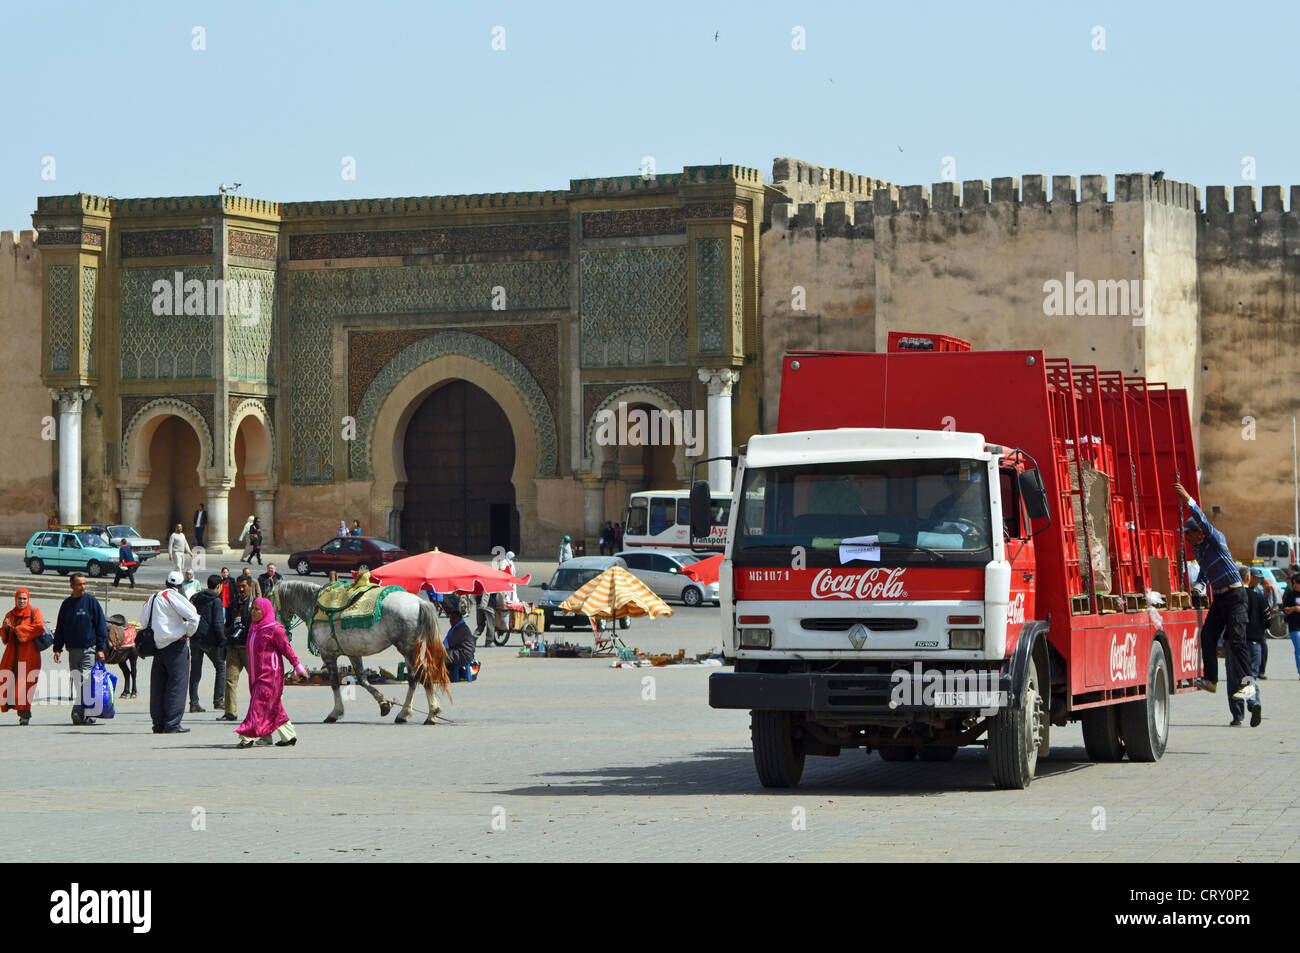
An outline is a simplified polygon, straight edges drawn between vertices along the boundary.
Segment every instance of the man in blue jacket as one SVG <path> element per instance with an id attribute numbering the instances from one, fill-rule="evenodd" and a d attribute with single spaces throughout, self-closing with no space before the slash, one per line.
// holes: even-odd
<path id="1" fill-rule="evenodd" d="M 73 573 L 70 577 L 71 595 L 61 603 L 54 634 L 53 659 L 56 664 L 61 662 L 61 654 L 66 646 L 69 657 L 69 670 L 72 675 L 74 702 L 71 716 L 73 725 L 96 725 L 95 718 L 85 716 L 85 692 L 90 684 L 90 674 L 96 660 L 103 661 L 107 647 L 107 622 L 102 606 L 94 596 L 86 592 L 86 576 L 82 573 Z M 97 701 L 92 701 L 92 706 L 98 705 Z"/>

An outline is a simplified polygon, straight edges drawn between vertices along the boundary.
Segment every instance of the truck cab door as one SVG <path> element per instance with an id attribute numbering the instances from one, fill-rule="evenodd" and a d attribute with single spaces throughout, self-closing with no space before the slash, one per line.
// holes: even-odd
<path id="1" fill-rule="evenodd" d="M 1025 621 L 1035 619 L 1036 560 L 1030 522 L 1022 498 L 1017 477 L 1018 469 L 1003 466 L 999 471 L 1003 506 L 1003 528 L 1006 557 L 1011 566 L 1010 601 L 1007 640 L 1008 646 L 1013 643 Z"/>

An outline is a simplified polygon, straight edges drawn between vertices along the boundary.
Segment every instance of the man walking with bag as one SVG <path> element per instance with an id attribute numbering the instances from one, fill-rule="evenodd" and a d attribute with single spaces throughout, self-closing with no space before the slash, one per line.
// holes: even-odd
<path id="1" fill-rule="evenodd" d="M 190 713 L 202 713 L 206 710 L 200 706 L 198 689 L 201 678 L 203 660 L 205 656 L 211 661 L 215 671 L 213 698 L 214 709 L 224 709 L 225 680 L 225 613 L 221 603 L 222 579 L 220 575 L 212 574 L 207 579 L 208 588 L 190 597 L 199 617 L 199 624 L 192 638 L 190 670 Z"/>
<path id="2" fill-rule="evenodd" d="M 236 585 L 236 604 L 233 614 L 233 620 L 229 629 L 225 655 L 225 688 L 223 713 L 218 720 L 237 721 L 237 691 L 240 674 L 248 668 L 247 640 L 252 624 L 251 613 L 256 583 L 251 576 L 240 575 Z"/>
<path id="3" fill-rule="evenodd" d="M 72 715 L 72 724 L 92 726 L 98 723 L 94 718 L 85 716 L 85 702 L 90 683 L 90 674 L 96 660 L 103 662 L 107 647 L 107 622 L 102 606 L 95 597 L 86 591 L 86 575 L 76 572 L 70 576 L 71 595 L 61 603 L 54 634 L 53 659 L 56 664 L 60 662 L 64 648 L 68 648 L 70 672 L 72 676 L 74 700 Z"/>
<path id="4" fill-rule="evenodd" d="M 153 658 L 150 680 L 150 711 L 154 733 L 181 733 L 190 731 L 181 725 L 185 707 L 185 696 L 190 667 L 189 638 L 198 629 L 199 617 L 195 607 L 179 592 L 184 577 L 176 570 L 167 575 L 166 587 L 150 598 L 143 611 L 145 626 L 152 629 L 157 650 Z"/>

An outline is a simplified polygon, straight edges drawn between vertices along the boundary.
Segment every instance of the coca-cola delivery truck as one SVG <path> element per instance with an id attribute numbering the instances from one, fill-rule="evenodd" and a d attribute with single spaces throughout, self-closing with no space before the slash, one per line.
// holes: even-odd
<path id="1" fill-rule="evenodd" d="M 1185 514 L 1174 484 L 1198 491 L 1186 393 L 1158 384 L 1024 351 L 971 352 L 967 343 L 939 335 L 893 334 L 886 353 L 791 352 L 784 358 L 777 434 L 755 436 L 739 451 L 720 586 L 725 645 L 735 671 L 710 676 L 711 707 L 750 710 L 752 746 L 759 780 L 771 788 L 798 784 L 807 755 L 838 756 L 843 749 L 863 748 L 889 761 L 948 761 L 960 746 L 985 745 L 993 781 L 1000 788 L 1025 788 L 1049 747 L 1050 727 L 1080 720 L 1089 757 L 1099 761 L 1156 761 L 1166 749 L 1171 694 L 1193 690 L 1201 669 L 1197 620 L 1200 596 L 1189 596 L 1180 528 Z M 692 514 L 708 515 L 708 483 L 697 482 Z M 708 536 L 704 520 L 692 534 Z"/>

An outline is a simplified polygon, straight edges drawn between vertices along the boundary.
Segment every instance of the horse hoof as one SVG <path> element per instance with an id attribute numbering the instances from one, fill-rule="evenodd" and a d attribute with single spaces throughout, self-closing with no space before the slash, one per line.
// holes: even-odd
<path id="1" fill-rule="evenodd" d="M 334 723 L 338 721 L 337 716 L 331 715 L 324 718 L 324 723 Z"/>
<path id="2" fill-rule="evenodd" d="M 430 715 L 423 724 L 427 725 L 431 725 L 436 724 L 435 717 Z"/>
<path id="3" fill-rule="evenodd" d="M 407 722 L 407 718 L 399 715 L 395 720 L 394 724 L 404 724 Z"/>
<path id="4" fill-rule="evenodd" d="M 392 704 L 384 701 L 380 706 L 381 717 L 386 717 L 391 712 Z"/>

